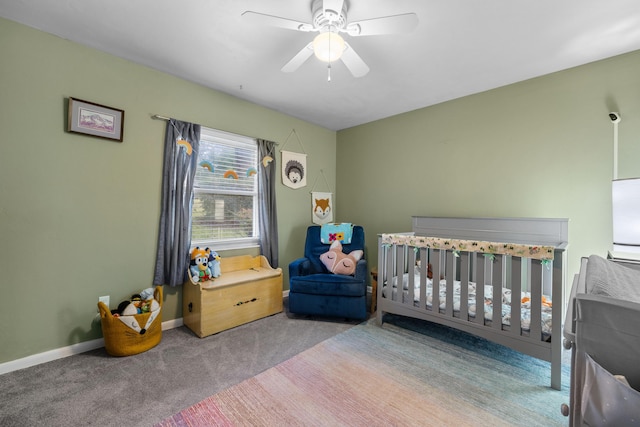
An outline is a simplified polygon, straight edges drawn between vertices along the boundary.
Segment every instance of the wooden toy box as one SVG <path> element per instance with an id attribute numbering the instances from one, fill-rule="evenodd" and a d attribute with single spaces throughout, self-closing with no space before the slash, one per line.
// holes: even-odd
<path id="1" fill-rule="evenodd" d="M 265 317 L 278 313 L 283 311 L 282 282 L 282 268 L 272 268 L 264 256 L 258 256 L 254 257 L 247 255 L 220 259 L 221 274 L 218 278 L 196 284 L 189 282 L 183 283 L 183 320 L 185 325 L 201 338 L 231 328 Z"/>

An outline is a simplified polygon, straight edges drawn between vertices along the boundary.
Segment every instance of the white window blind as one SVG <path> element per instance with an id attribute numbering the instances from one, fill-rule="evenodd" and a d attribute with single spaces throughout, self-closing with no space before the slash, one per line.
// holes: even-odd
<path id="1" fill-rule="evenodd" d="M 258 244 L 257 215 L 257 146 L 254 139 L 202 127 L 199 154 L 194 186 L 194 202 L 192 208 L 192 246 L 209 246 L 215 249 L 221 249 Z"/>

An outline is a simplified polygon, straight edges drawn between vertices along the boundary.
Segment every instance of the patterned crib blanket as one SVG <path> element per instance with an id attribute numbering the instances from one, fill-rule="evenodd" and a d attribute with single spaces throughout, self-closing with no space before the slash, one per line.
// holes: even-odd
<path id="1" fill-rule="evenodd" d="M 552 300 L 545 295 L 543 299 L 541 325 L 545 339 L 552 334 Z M 529 292 L 522 292 L 519 301 L 521 305 L 521 328 L 525 331 L 530 331 L 531 315 L 531 296 Z M 502 288 L 501 300 L 502 304 L 502 325 L 511 326 L 511 308 L 512 294 L 511 289 Z M 489 285 L 484 285 L 484 318 L 488 321 L 493 321 L 493 287 Z M 469 281 L 468 292 L 468 311 L 470 317 L 475 318 L 477 310 L 476 303 L 477 284 Z M 440 310 L 445 310 L 446 302 L 446 280 L 439 280 L 438 305 Z M 460 312 L 461 285 L 459 281 L 454 281 L 454 293 L 453 306 L 454 312 Z M 433 301 L 433 283 L 431 279 L 427 279 L 427 307 L 432 309 Z M 414 283 L 414 305 L 418 305 L 420 300 L 420 278 L 417 274 Z M 409 300 L 408 283 L 408 274 L 404 274 L 403 279 L 403 304 Z M 396 299 L 397 289 L 397 279 L 393 278 L 393 287 L 392 298 Z M 382 288 L 382 295 L 387 298 L 387 285 Z"/>

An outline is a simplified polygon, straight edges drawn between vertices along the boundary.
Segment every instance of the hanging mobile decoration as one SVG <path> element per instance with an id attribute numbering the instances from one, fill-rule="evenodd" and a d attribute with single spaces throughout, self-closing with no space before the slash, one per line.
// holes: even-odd
<path id="1" fill-rule="evenodd" d="M 191 156 L 193 151 L 192 145 L 186 140 L 182 137 L 181 133 L 175 125 L 172 120 L 169 121 L 179 135 L 176 140 L 176 145 L 185 148 L 187 156 Z"/>
<path id="2" fill-rule="evenodd" d="M 235 170 L 231 169 L 230 169 L 226 171 L 225 172 L 223 176 L 224 178 L 228 178 L 239 179 L 238 175 Z"/>
<path id="3" fill-rule="evenodd" d="M 267 168 L 270 163 L 273 162 L 274 158 L 272 156 L 275 144 L 272 146 L 267 154 L 265 154 L 261 161 L 264 168 Z"/>
<path id="4" fill-rule="evenodd" d="M 200 166 L 212 173 L 214 173 L 215 168 L 214 167 L 212 163 L 206 160 L 204 160 L 200 162 L 199 165 Z"/>
<path id="5" fill-rule="evenodd" d="M 193 149 L 192 150 L 192 145 L 187 141 L 183 139 L 178 139 L 176 143 L 179 146 L 185 147 L 187 155 L 191 156 Z"/>

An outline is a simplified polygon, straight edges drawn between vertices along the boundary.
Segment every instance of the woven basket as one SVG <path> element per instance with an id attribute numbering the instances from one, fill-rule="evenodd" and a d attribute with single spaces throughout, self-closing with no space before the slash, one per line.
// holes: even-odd
<path id="1" fill-rule="evenodd" d="M 162 286 L 156 286 L 154 292 L 154 298 L 159 303 L 160 307 L 156 312 L 144 313 L 131 316 L 124 316 L 116 317 L 112 315 L 108 307 L 102 302 L 98 302 L 98 306 L 101 318 L 101 325 L 107 353 L 113 356 L 127 356 L 141 353 L 150 349 L 157 345 L 161 341 L 162 329 L 162 318 L 161 314 L 162 306 Z M 151 323 L 148 324 L 152 315 Z"/>

